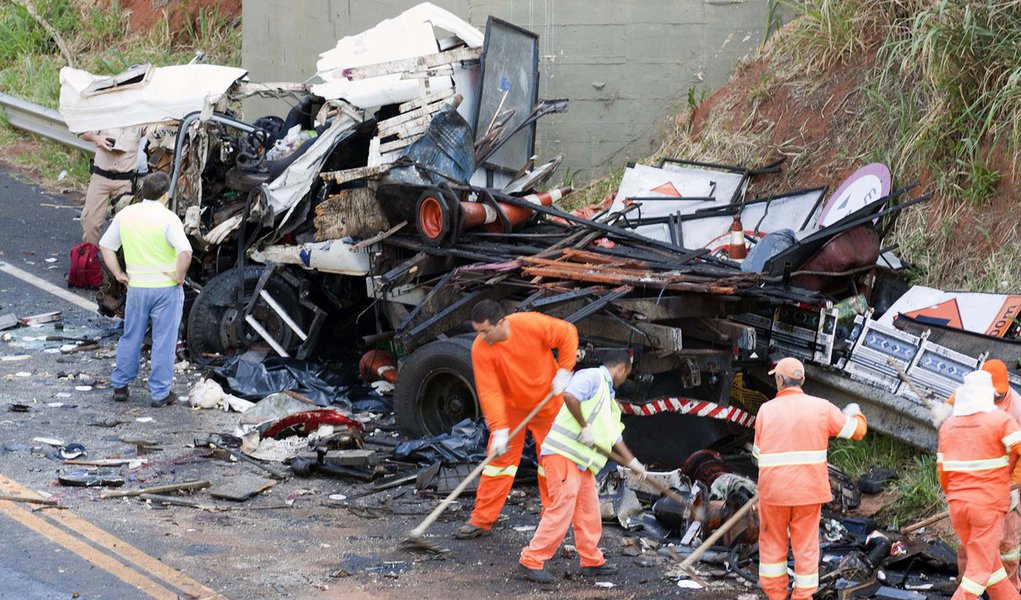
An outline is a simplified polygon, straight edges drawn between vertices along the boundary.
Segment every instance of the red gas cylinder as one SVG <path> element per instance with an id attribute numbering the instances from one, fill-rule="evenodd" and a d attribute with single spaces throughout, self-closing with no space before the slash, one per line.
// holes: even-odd
<path id="1" fill-rule="evenodd" d="M 393 357 L 387 352 L 380 350 L 370 350 L 363 355 L 359 362 L 359 374 L 362 379 L 367 382 L 371 382 L 381 379 L 391 383 L 395 383 L 397 379 L 397 364 Z"/>
<path id="2" fill-rule="evenodd" d="M 480 227 L 489 232 L 502 233 L 506 232 L 505 226 L 516 227 L 531 217 L 535 211 L 500 202 L 493 204 L 478 202 L 468 202 L 453 200 L 434 189 L 423 193 L 418 202 L 417 229 L 424 242 L 434 245 L 439 245 L 454 241 L 457 235 L 467 230 Z M 542 192 L 523 196 L 522 199 L 538 205 L 548 206 L 572 191 L 572 187 L 561 187 Z M 502 212 L 504 219 L 499 218 Z"/>

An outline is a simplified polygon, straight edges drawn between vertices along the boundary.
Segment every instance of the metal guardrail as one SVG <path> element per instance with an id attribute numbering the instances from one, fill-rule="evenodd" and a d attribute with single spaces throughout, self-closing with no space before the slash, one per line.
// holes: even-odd
<path id="1" fill-rule="evenodd" d="M 67 146 L 76 148 L 94 155 L 96 149 L 94 144 L 82 140 L 69 131 L 65 122 L 59 113 L 55 110 L 2 93 L 0 93 L 0 106 L 6 114 L 8 120 L 13 127 L 56 141 Z"/>

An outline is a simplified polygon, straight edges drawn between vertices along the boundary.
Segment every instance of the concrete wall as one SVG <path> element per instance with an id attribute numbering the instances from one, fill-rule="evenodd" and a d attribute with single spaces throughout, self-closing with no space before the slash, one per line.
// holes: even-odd
<path id="1" fill-rule="evenodd" d="M 688 88 L 714 90 L 726 82 L 736 62 L 756 49 L 762 40 L 770 0 L 433 0 L 483 31 L 488 15 L 499 17 L 540 35 L 540 98 L 570 98 L 569 113 L 549 116 L 539 122 L 537 149 L 542 160 L 562 153 L 565 167 L 579 173 L 579 180 L 599 177 L 629 161 L 645 157 L 659 148 L 669 116 L 687 109 Z M 333 47 L 338 38 L 364 30 L 418 3 L 412 0 L 244 0 L 243 5 L 243 40 L 242 63 L 254 81 L 302 81 L 314 75 L 318 54 Z M 267 110 L 269 105 L 256 101 L 245 107 L 249 118 Z"/>

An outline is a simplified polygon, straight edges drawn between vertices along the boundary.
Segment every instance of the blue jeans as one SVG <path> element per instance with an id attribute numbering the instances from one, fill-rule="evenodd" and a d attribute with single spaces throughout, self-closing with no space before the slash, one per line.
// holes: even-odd
<path id="1" fill-rule="evenodd" d="M 111 384 L 116 388 L 125 387 L 138 376 L 141 346 L 150 321 L 152 325 L 151 370 L 148 387 L 153 399 L 163 399 L 169 394 L 173 378 L 178 333 L 183 311 L 184 294 L 182 286 L 152 288 L 128 287 L 125 310 L 124 328 L 116 350 L 116 365 L 111 378 Z"/>

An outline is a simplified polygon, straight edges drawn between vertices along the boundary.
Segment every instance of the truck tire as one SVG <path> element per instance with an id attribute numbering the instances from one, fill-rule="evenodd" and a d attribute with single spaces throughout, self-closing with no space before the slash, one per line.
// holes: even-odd
<path id="1" fill-rule="evenodd" d="M 231 269 L 216 276 L 205 285 L 193 304 L 187 318 L 187 345 L 192 356 L 197 358 L 205 354 L 218 354 L 225 355 L 242 352 L 254 345 L 268 345 L 248 324 L 244 326 L 242 335 L 239 339 L 231 323 L 237 316 L 237 290 L 242 280 L 245 289 L 244 299 L 247 304 L 253 293 L 264 268 L 260 265 L 246 266 L 239 278 L 239 269 Z M 252 314 L 281 346 L 290 352 L 300 345 L 301 339 L 261 298 L 253 307 Z M 273 276 L 267 282 L 264 288 L 300 327 L 307 329 L 308 318 L 305 310 L 301 308 L 296 289 L 279 277 Z"/>
<path id="2" fill-rule="evenodd" d="M 476 419 L 481 417 L 474 381 L 471 354 L 472 338 L 456 337 L 432 342 L 417 349 L 401 364 L 394 393 L 394 405 L 396 424 L 401 430 L 414 437 L 426 437 L 448 433 L 455 424 L 466 418 Z"/>

